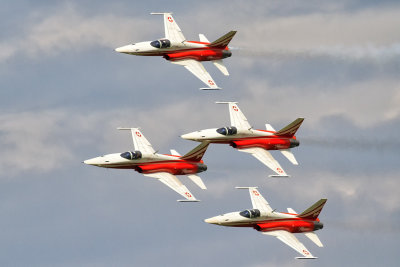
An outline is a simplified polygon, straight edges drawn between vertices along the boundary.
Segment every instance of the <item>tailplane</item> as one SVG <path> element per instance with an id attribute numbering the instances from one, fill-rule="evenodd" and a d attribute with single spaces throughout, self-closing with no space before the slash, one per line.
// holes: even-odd
<path id="1" fill-rule="evenodd" d="M 183 156 L 182 155 L 181 159 L 186 160 L 200 162 L 205 153 L 209 145 L 209 142 L 205 141 L 206 142 L 203 142 L 192 150 Z"/>
<path id="2" fill-rule="evenodd" d="M 236 33 L 238 31 L 231 31 L 229 32 L 208 45 L 210 47 L 217 47 L 222 48 L 227 46 L 232 39 Z"/>
<path id="3" fill-rule="evenodd" d="M 327 200 L 328 199 L 321 199 L 300 214 L 297 216 L 300 218 L 308 219 L 313 220 L 317 219 L 319 215 Z"/>
<path id="4" fill-rule="evenodd" d="M 280 136 L 289 138 L 293 137 L 301 125 L 304 120 L 304 118 L 297 118 L 297 119 L 285 127 L 275 133 L 276 136 Z"/>

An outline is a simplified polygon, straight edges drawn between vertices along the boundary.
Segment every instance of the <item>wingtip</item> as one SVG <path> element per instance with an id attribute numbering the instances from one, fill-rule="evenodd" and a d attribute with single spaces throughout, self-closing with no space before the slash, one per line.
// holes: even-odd
<path id="1" fill-rule="evenodd" d="M 214 88 L 206 87 L 202 88 L 199 88 L 199 90 L 222 90 L 222 88 L 218 87 Z"/>

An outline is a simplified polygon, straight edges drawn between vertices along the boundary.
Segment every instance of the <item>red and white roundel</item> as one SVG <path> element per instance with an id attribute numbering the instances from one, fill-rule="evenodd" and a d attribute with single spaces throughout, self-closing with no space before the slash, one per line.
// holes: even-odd
<path id="1" fill-rule="evenodd" d="M 215 85 L 215 84 L 212 80 L 208 80 L 208 83 L 211 85 Z"/>
<path id="2" fill-rule="evenodd" d="M 142 136 L 140 132 L 136 131 L 136 135 L 139 137 L 141 137 Z"/>
<path id="3" fill-rule="evenodd" d="M 237 106 L 232 106 L 232 107 L 234 111 L 238 111 L 238 110 Z"/>
<path id="4" fill-rule="evenodd" d="M 173 21 L 172 17 L 168 17 L 168 19 L 167 17 L 168 21 L 172 23 Z"/>
<path id="5" fill-rule="evenodd" d="M 283 173 L 283 170 L 281 168 L 277 168 L 277 170 L 279 173 Z"/>

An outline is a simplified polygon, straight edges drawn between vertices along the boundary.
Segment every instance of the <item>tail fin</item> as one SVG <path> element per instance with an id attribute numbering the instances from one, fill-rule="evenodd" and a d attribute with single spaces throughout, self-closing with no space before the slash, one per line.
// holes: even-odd
<path id="1" fill-rule="evenodd" d="M 231 31 L 216 40 L 208 45 L 210 47 L 226 47 L 232 39 L 233 38 L 237 31 Z"/>
<path id="2" fill-rule="evenodd" d="M 301 125 L 304 120 L 304 118 L 297 118 L 297 119 L 285 127 L 275 133 L 275 135 L 289 138 L 293 137 Z"/>
<path id="3" fill-rule="evenodd" d="M 183 156 L 182 155 L 181 159 L 186 160 L 199 162 L 201 160 L 205 153 L 209 145 L 209 142 L 205 141 L 206 142 L 203 142 L 199 145 Z"/>
<path id="4" fill-rule="evenodd" d="M 297 216 L 301 218 L 315 220 L 319 215 L 327 200 L 328 199 L 321 199 L 300 214 Z"/>

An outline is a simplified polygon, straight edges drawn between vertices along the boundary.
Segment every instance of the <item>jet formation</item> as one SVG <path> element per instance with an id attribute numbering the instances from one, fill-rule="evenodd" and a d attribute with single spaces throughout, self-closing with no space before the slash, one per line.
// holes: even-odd
<path id="1" fill-rule="evenodd" d="M 199 201 L 176 176 L 181 175 L 187 175 L 200 189 L 207 189 L 203 181 L 197 174 L 208 169 L 202 159 L 210 143 L 221 144 L 228 144 L 239 151 L 251 154 L 275 173 L 269 177 L 289 177 L 269 151 L 275 150 L 280 151 L 293 165 L 299 165 L 291 149 L 297 147 L 300 143 L 295 135 L 305 118 L 300 117 L 281 129 L 277 131 L 268 123 L 265 130 L 253 128 L 235 102 L 216 102 L 220 104 L 227 104 L 230 116 L 230 126 L 201 130 L 181 135 L 183 139 L 202 142 L 183 156 L 176 151 L 172 149 L 170 154 L 160 154 L 156 152 L 139 128 L 117 128 L 121 130 L 129 130 L 132 136 L 134 148 L 126 152 L 108 154 L 86 160 L 85 164 L 106 168 L 123 169 L 132 169 L 148 177 L 155 178 L 185 198 L 180 202 L 195 202 Z M 157 15 L 163 15 L 164 21 L 165 37 L 152 41 L 148 41 L 130 44 L 114 49 L 120 53 L 142 56 L 160 56 L 172 63 L 183 66 L 208 86 L 200 89 L 206 90 L 216 90 L 220 89 L 201 62 L 210 61 L 225 75 L 230 75 L 222 60 L 233 55 L 228 46 L 237 31 L 230 31 L 211 43 L 203 34 L 199 34 L 200 41 L 188 41 L 170 12 L 150 14 Z M 239 189 L 249 189 L 253 208 L 239 212 L 233 212 L 205 219 L 206 223 L 223 226 L 238 227 L 250 227 L 266 235 L 274 236 L 298 252 L 303 256 L 298 259 L 316 259 L 295 236 L 294 233 L 303 233 L 319 247 L 324 247 L 314 231 L 324 228 L 318 217 L 327 200 L 321 199 L 300 214 L 289 208 L 287 213 L 274 211 L 256 188 L 258 187 L 235 187 Z"/>

